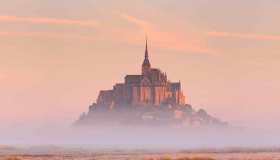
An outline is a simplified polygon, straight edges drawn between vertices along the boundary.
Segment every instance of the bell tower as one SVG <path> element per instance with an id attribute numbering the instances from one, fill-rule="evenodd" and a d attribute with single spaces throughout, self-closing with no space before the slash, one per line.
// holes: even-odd
<path id="1" fill-rule="evenodd" d="M 148 75 L 146 74 L 150 71 L 151 65 L 149 61 L 148 48 L 147 41 L 147 37 L 146 39 L 146 43 L 145 52 L 145 56 L 142 66 L 142 75 Z"/>

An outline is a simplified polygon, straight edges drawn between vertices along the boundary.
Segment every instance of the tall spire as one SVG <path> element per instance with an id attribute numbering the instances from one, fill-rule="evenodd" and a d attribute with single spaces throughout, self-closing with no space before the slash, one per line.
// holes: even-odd
<path id="1" fill-rule="evenodd" d="M 146 41 L 145 54 L 145 59 L 149 59 L 148 50 L 147 37 L 146 35 Z"/>
<path id="2" fill-rule="evenodd" d="M 148 48 L 147 35 L 146 37 L 146 41 L 145 52 L 145 56 L 142 66 L 142 74 L 144 75 L 149 72 L 149 71 L 151 67 L 151 65 L 149 61 Z"/>

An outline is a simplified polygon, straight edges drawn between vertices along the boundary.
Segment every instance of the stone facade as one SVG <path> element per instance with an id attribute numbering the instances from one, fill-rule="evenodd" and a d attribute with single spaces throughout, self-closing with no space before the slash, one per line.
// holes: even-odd
<path id="1" fill-rule="evenodd" d="M 167 75 L 160 70 L 155 68 L 152 68 L 149 59 L 147 44 L 147 40 L 146 42 L 145 58 L 142 67 L 142 73 L 139 75 L 127 75 L 124 79 L 124 83 L 119 83 L 114 85 L 113 90 L 100 91 L 97 101 L 97 104 L 102 105 L 111 106 L 116 104 L 119 106 L 123 104 L 127 104 L 133 106 L 139 106 L 148 105 L 159 106 L 163 104 L 180 105 L 185 105 L 185 97 L 182 91 L 180 82 L 171 82 L 167 79 Z"/>

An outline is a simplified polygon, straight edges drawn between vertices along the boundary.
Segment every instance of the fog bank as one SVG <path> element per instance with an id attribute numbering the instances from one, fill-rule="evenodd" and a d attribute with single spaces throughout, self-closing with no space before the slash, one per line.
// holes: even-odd
<path id="1" fill-rule="evenodd" d="M 49 145 L 67 147 L 77 147 L 101 149 L 103 148 L 126 149 L 186 149 L 209 148 L 241 147 L 271 147 L 278 146 L 280 143 L 278 136 L 280 132 L 271 132 L 254 129 L 234 128 L 211 128 L 195 127 L 183 128 L 156 126 L 157 127 L 137 126 L 98 126 L 90 127 L 58 126 L 56 127 L 24 127 L 4 130 L 1 133 L 0 144 L 4 145 L 21 146 L 36 146 Z"/>

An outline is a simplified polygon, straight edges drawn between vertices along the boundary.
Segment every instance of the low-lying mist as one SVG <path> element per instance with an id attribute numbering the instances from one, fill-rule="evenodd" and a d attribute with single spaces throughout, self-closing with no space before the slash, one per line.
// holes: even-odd
<path id="1" fill-rule="evenodd" d="M 231 128 L 191 127 L 179 128 L 181 127 L 163 126 L 134 126 L 112 125 L 78 126 L 75 126 L 62 127 L 46 127 L 42 126 L 38 127 L 20 127 L 12 129 L 5 128 L 7 129 L 2 130 L 0 140 L 0 145 L 23 146 L 46 146 L 79 147 L 97 149 L 107 148 L 120 149 L 195 149 L 216 148 L 239 147 L 272 147 L 280 145 L 279 132 L 271 132 L 253 129 Z"/>

